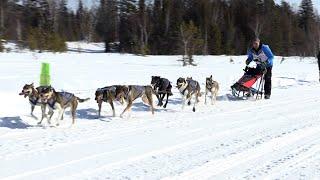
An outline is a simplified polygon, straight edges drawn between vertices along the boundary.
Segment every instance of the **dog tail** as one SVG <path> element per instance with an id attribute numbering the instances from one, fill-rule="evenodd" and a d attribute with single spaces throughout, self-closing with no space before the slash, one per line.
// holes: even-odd
<path id="1" fill-rule="evenodd" d="M 76 97 L 78 101 L 78 102 L 82 103 L 87 101 L 91 99 L 90 98 L 82 99 L 78 97 Z"/>

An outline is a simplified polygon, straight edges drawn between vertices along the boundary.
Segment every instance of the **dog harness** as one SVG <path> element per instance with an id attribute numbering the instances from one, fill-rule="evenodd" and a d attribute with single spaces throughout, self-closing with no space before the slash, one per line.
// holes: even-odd
<path id="1" fill-rule="evenodd" d="M 190 86 L 192 91 L 195 92 L 197 90 L 198 82 L 193 80 L 187 80 L 189 86 Z"/>
<path id="2" fill-rule="evenodd" d="M 155 89 L 158 93 L 170 93 L 168 94 L 172 95 L 171 88 L 172 90 L 172 85 L 171 85 L 169 80 L 164 78 L 160 78 L 162 79 L 159 79 L 155 85 L 156 86 L 154 87 L 158 89 Z"/>
<path id="3" fill-rule="evenodd" d="M 186 90 L 187 90 L 187 87 L 180 93 L 184 95 Z"/>
<path id="4" fill-rule="evenodd" d="M 29 96 L 29 101 L 31 104 L 35 106 L 35 104 L 36 106 L 39 99 L 39 97 L 35 98 L 30 98 Z"/>
<path id="5" fill-rule="evenodd" d="M 130 91 L 132 95 L 136 95 L 133 97 L 133 100 L 135 100 L 140 97 L 145 93 L 145 86 L 129 86 L 129 89 L 128 94 Z M 128 95 L 130 94 L 125 95 L 127 96 L 126 98 L 128 99 Z"/>
<path id="6" fill-rule="evenodd" d="M 56 92 L 64 99 L 62 100 L 66 103 L 64 105 L 68 104 L 72 99 L 74 95 L 74 94 L 66 92 Z M 47 103 L 51 109 L 55 109 L 55 107 L 54 107 L 56 102 L 56 98 L 51 98 L 53 99 L 50 99 Z"/>
<path id="7" fill-rule="evenodd" d="M 115 97 L 116 93 L 116 87 L 112 86 L 113 87 L 108 87 L 101 89 L 103 93 L 103 101 L 107 102 L 108 100 L 108 93 L 109 93 Z"/>

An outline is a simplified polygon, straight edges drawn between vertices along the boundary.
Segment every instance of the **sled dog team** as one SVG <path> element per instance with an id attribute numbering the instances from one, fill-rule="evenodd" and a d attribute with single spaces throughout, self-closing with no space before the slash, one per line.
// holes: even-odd
<path id="1" fill-rule="evenodd" d="M 153 96 L 154 94 L 158 100 L 158 106 L 165 108 L 167 107 L 169 96 L 173 95 L 171 82 L 167 79 L 159 76 L 151 76 L 151 85 L 142 86 L 140 85 L 116 85 L 98 88 L 95 93 L 95 99 L 98 104 L 98 116 L 100 117 L 101 113 L 102 103 L 105 102 L 109 103 L 113 112 L 113 116 L 116 116 L 113 102 L 117 101 L 123 104 L 127 104 L 120 116 L 121 118 L 128 111 L 130 111 L 134 101 L 141 98 L 144 103 L 150 105 L 150 110 L 154 115 Z M 91 98 L 82 99 L 69 92 L 57 92 L 52 86 L 42 86 L 35 88 L 34 84 L 26 84 L 19 95 L 23 95 L 25 98 L 28 97 L 31 108 L 31 116 L 36 118 L 33 114 L 35 106 L 41 106 L 42 116 L 40 122 L 37 124 L 41 124 L 44 118 L 47 118 L 50 125 L 51 119 L 55 111 L 58 113 L 56 124 L 57 127 L 59 124 L 59 120 L 63 120 L 63 116 L 66 109 L 70 107 L 72 118 L 72 124 L 75 124 L 76 111 L 78 104 L 89 100 Z M 182 108 L 184 108 L 185 104 L 191 105 L 192 98 L 194 99 L 193 106 L 193 112 L 195 112 L 197 103 L 199 103 L 199 98 L 201 95 L 199 82 L 191 78 L 193 77 L 184 78 L 180 77 L 176 82 L 176 86 L 182 97 Z M 207 104 L 207 95 L 211 92 L 211 104 L 214 104 L 219 90 L 219 85 L 217 81 L 213 81 L 212 75 L 206 78 L 205 95 L 205 104 Z M 48 114 L 46 114 L 46 108 L 50 108 Z M 164 105 L 163 103 L 164 97 L 166 99 Z"/>

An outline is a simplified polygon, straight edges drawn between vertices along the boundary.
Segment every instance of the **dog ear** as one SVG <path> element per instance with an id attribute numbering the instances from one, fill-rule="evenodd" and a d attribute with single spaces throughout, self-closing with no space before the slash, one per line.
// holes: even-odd
<path id="1" fill-rule="evenodd" d="M 211 79 L 214 77 L 211 75 L 210 78 Z"/>
<path id="2" fill-rule="evenodd" d="M 34 83 L 33 81 L 30 85 L 33 87 L 34 87 Z"/>

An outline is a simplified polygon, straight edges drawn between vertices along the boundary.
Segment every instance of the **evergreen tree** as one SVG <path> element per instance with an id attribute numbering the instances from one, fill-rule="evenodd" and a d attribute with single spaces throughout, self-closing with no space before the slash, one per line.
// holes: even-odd
<path id="1" fill-rule="evenodd" d="M 120 47 L 120 51 L 122 52 L 137 53 L 138 45 L 136 34 L 137 34 L 134 27 L 136 26 L 135 20 L 135 16 L 132 17 L 133 14 L 134 16 L 137 12 L 136 1 L 134 0 L 120 0 L 119 9 L 120 13 L 119 17 L 120 21 L 119 26 L 119 31 L 120 37 L 119 35 Z"/>
<path id="2" fill-rule="evenodd" d="M 118 14 L 118 5 L 116 0 L 100 0 L 100 3 L 97 16 L 97 23 L 96 28 L 97 32 L 102 38 L 105 44 L 105 52 L 109 52 L 110 50 L 109 43 L 113 42 L 118 41 L 118 20 L 117 22 L 118 17 L 117 12 Z"/>
<path id="3" fill-rule="evenodd" d="M 80 40 L 84 40 L 85 39 L 85 35 L 84 31 L 85 27 L 85 13 L 82 0 L 79 0 L 78 4 L 78 8 L 76 14 L 76 24 L 78 31 L 78 38 L 76 39 Z"/>
<path id="4" fill-rule="evenodd" d="M 314 17 L 313 5 L 312 0 L 302 0 L 301 3 L 299 12 L 300 16 L 300 26 L 302 27 L 306 34 L 308 34 L 310 30 L 310 26 Z"/>
<path id="5" fill-rule="evenodd" d="M 302 0 L 299 11 L 293 11 L 289 4 L 284 1 L 279 5 L 273 0 L 166 0 L 100 0 L 98 6 L 84 7 L 83 0 L 79 0 L 79 5 L 75 12 L 67 7 L 67 0 L 0 0 L 0 34 L 4 39 L 16 40 L 37 50 L 59 49 L 53 44 L 57 44 L 55 38 L 60 42 L 67 41 L 105 41 L 106 53 L 115 49 L 109 45 L 119 44 L 121 52 L 140 54 L 181 54 L 181 23 L 192 21 L 204 43 L 201 49 L 194 50 L 194 54 L 245 54 L 251 45 L 251 39 L 255 36 L 259 36 L 264 43 L 269 44 L 276 55 L 314 55 L 320 44 L 320 17 L 313 9 L 312 0 Z"/>

